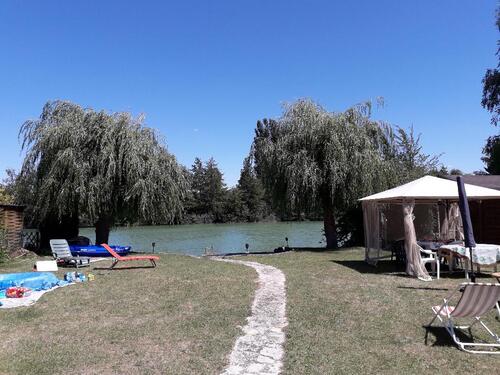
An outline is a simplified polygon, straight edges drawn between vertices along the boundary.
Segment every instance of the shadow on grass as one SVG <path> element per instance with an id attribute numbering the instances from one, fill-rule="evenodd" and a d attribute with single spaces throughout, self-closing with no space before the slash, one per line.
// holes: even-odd
<path id="1" fill-rule="evenodd" d="M 156 267 L 150 266 L 130 266 L 128 267 L 117 267 L 113 268 L 105 267 L 94 267 L 93 270 L 103 270 L 112 271 L 137 269 L 152 269 Z"/>
<path id="2" fill-rule="evenodd" d="M 458 280 L 462 279 L 464 282 L 466 281 L 465 276 L 463 271 L 456 271 L 452 273 L 448 273 L 447 271 L 441 271 L 440 276 L 441 279 L 454 279 Z M 476 277 L 482 277 L 482 276 L 476 273 Z M 434 277 L 434 273 L 432 276 Z"/>
<path id="3" fill-rule="evenodd" d="M 445 328 L 441 326 L 431 326 L 427 325 L 422 327 L 426 330 L 425 339 L 425 345 L 428 345 L 429 335 L 430 333 L 434 337 L 434 341 L 431 346 L 452 346 L 456 347 L 455 343 Z M 458 339 L 463 342 L 474 342 L 471 336 L 465 334 L 463 331 L 456 329 L 455 333 Z"/>
<path id="4" fill-rule="evenodd" d="M 323 252 L 321 253 L 330 252 L 335 252 L 343 250 L 341 249 L 328 249 L 324 247 L 292 247 L 293 251 L 300 252 Z"/>
<path id="5" fill-rule="evenodd" d="M 448 291 L 451 289 L 445 288 L 441 288 L 423 287 L 413 287 L 401 286 L 396 287 L 399 289 L 422 290 L 426 290 L 443 291 Z"/>
<path id="6" fill-rule="evenodd" d="M 377 266 L 370 265 L 363 260 L 331 260 L 329 261 L 351 269 L 360 273 L 393 275 L 404 277 L 409 277 L 400 267 L 396 267 L 395 263 L 387 261 L 378 262 Z"/>
<path id="7" fill-rule="evenodd" d="M 332 253 L 341 253 L 347 251 L 351 251 L 356 247 L 342 247 L 334 249 L 332 248 L 327 248 L 323 246 L 324 247 L 294 247 L 290 248 L 294 251 L 299 252 L 311 252 Z"/>
<path id="8" fill-rule="evenodd" d="M 331 260 L 329 261 L 351 269 L 360 273 L 388 275 L 406 277 L 406 278 L 410 277 L 405 272 L 404 266 L 399 266 L 393 261 L 379 261 L 376 266 L 371 265 L 362 260 Z M 456 271 L 452 273 L 448 273 L 447 271 L 441 271 L 441 278 L 461 280 L 461 279 L 465 281 L 465 277 L 463 271 Z M 489 274 L 477 273 L 476 271 L 476 277 L 487 277 Z M 430 274 L 434 279 L 435 275 Z M 433 287 L 428 289 L 434 289 Z"/>

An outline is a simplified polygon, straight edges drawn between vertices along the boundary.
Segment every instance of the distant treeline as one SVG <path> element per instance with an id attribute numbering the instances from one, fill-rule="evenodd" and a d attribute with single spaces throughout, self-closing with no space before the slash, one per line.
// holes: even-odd
<path id="1" fill-rule="evenodd" d="M 294 212 L 273 207 L 271 198 L 256 175 L 250 157 L 245 158 L 237 185 L 233 187 L 227 187 L 222 173 L 213 157 L 205 162 L 196 157 L 191 168 L 184 168 L 185 177 L 189 185 L 183 204 L 185 213 L 177 219 L 177 224 L 228 223 L 270 221 L 322 220 L 322 212 Z M 133 224 L 144 225 L 153 224 L 144 220 L 140 220 L 136 223 L 123 222 L 116 225 L 128 225 Z M 93 226 L 93 223 L 82 215 L 80 222 L 82 226 Z"/>
<path id="2" fill-rule="evenodd" d="M 190 187 L 185 204 L 185 214 L 182 219 L 182 223 L 217 223 L 240 222 L 250 222 L 280 220 L 299 220 L 320 218 L 320 214 L 316 213 L 292 212 L 283 212 L 272 206 L 271 197 L 266 192 L 252 165 L 250 157 L 244 159 L 238 182 L 235 187 L 229 188 L 225 185 L 222 173 L 219 169 L 215 160 L 211 158 L 204 163 L 199 158 L 195 159 L 191 169 L 186 171 Z"/>
<path id="3" fill-rule="evenodd" d="M 229 188 L 225 185 L 222 172 L 218 168 L 216 161 L 212 158 L 205 162 L 196 157 L 191 168 L 186 173 L 190 186 L 184 205 L 185 209 L 185 214 L 181 220 L 185 223 L 215 223 L 238 222 L 254 222 L 273 216 L 270 202 L 266 198 L 265 192 L 260 182 L 253 172 L 247 158 L 245 160 L 237 186 Z"/>

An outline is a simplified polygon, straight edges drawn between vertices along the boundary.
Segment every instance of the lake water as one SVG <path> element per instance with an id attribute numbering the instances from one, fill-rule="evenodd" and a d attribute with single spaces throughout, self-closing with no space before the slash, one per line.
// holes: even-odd
<path id="1" fill-rule="evenodd" d="M 134 251 L 152 252 L 152 242 L 156 243 L 154 252 L 164 252 L 195 255 L 203 255 L 205 248 L 213 247 L 216 253 L 224 253 L 245 252 L 245 243 L 249 243 L 249 251 L 271 251 L 277 247 L 286 245 L 285 237 L 289 237 L 289 247 L 323 247 L 324 243 L 322 231 L 323 227 L 323 222 L 278 222 L 274 223 L 209 224 L 198 224 L 167 226 L 145 226 L 123 227 L 116 228 L 111 231 L 109 243 L 117 245 L 131 245 Z M 95 233 L 93 228 L 82 228 L 79 233 L 95 241 Z"/>

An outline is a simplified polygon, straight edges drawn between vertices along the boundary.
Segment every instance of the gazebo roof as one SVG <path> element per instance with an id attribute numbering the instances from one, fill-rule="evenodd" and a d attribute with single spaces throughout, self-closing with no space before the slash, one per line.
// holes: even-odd
<path id="1" fill-rule="evenodd" d="M 425 176 L 400 186 L 359 199 L 362 201 L 398 201 L 407 199 L 424 200 L 439 200 L 443 199 L 458 200 L 458 193 L 457 182 L 432 176 Z M 477 200 L 486 199 L 500 199 L 500 191 L 469 184 L 465 184 L 466 193 L 468 198 Z"/>

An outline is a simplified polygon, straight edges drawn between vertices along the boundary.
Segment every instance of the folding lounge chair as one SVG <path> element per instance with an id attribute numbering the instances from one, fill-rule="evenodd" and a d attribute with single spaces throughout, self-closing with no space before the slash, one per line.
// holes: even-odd
<path id="1" fill-rule="evenodd" d="M 495 278 L 496 278 L 499 283 L 500 283 L 500 272 L 495 272 L 490 275 Z M 498 314 L 498 318 L 500 318 L 500 300 L 499 300 L 496 305 L 497 312 Z"/>
<path id="2" fill-rule="evenodd" d="M 485 314 L 494 309 L 500 297 L 500 284 L 478 283 L 462 283 L 459 287 L 443 300 L 443 304 L 431 308 L 435 315 L 429 325 L 430 327 L 437 317 L 460 349 L 470 353 L 481 354 L 500 354 L 500 337 L 488 328 L 480 318 Z M 488 333 L 496 343 L 489 343 L 461 342 L 457 336 L 455 330 L 469 330 L 469 335 L 472 326 L 479 323 Z M 464 287 L 463 293 L 455 307 L 450 305 L 450 298 Z M 471 325 L 462 326 L 456 325 L 454 321 L 457 318 L 468 318 L 472 319 Z"/>
<path id="3" fill-rule="evenodd" d="M 49 241 L 51 246 L 52 254 L 59 264 L 68 265 L 74 265 L 76 268 L 90 265 L 90 258 L 86 257 L 76 257 L 72 256 L 68 243 L 65 239 L 53 239 Z"/>
<path id="4" fill-rule="evenodd" d="M 110 269 L 114 268 L 120 261 L 133 261 L 148 260 L 150 261 L 153 268 L 156 267 L 156 262 L 160 259 L 158 256 L 150 255 L 128 256 L 121 256 L 114 251 L 111 247 L 106 244 L 100 244 L 112 255 L 113 259 L 113 262 L 111 266 L 110 265 Z"/>

